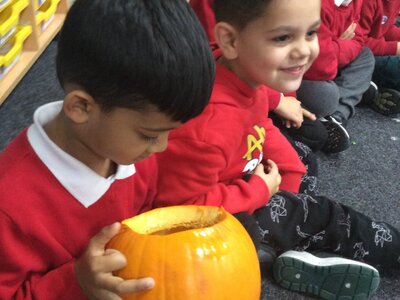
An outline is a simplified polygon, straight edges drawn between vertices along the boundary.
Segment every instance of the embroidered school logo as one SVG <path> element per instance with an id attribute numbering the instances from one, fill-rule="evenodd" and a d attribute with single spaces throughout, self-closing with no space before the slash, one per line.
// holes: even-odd
<path id="1" fill-rule="evenodd" d="M 387 23 L 388 19 L 388 17 L 387 16 L 383 16 L 382 18 L 381 25 L 383 25 Z"/>
<path id="2" fill-rule="evenodd" d="M 247 150 L 245 154 L 242 158 L 248 161 L 244 168 L 242 172 L 247 173 L 251 173 L 257 166 L 262 160 L 263 152 L 262 152 L 265 139 L 265 128 L 256 125 L 252 128 L 255 130 L 255 134 L 249 134 L 246 139 L 247 145 Z"/>

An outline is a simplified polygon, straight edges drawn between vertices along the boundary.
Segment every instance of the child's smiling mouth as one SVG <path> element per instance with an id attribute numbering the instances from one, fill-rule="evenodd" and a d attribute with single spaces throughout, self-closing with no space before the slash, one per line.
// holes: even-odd
<path id="1" fill-rule="evenodd" d="M 301 65 L 297 66 L 289 67 L 285 68 L 281 68 L 281 72 L 282 71 L 290 75 L 295 76 L 302 76 L 304 74 L 305 70 L 305 65 Z"/>

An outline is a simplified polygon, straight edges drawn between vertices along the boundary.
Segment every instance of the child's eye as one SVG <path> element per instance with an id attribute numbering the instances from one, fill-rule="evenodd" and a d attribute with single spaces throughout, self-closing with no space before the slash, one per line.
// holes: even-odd
<path id="1" fill-rule="evenodd" d="M 312 38 L 318 35 L 318 31 L 317 30 L 314 30 L 307 32 L 307 36 L 308 38 Z"/>
<path id="2" fill-rule="evenodd" d="M 144 135 L 142 135 L 143 140 L 147 142 L 148 143 L 153 143 L 151 144 L 157 143 L 158 139 L 158 135 L 157 137 L 153 137 Z"/>
<path id="3" fill-rule="evenodd" d="M 288 35 L 284 35 L 276 37 L 273 40 L 280 43 L 288 41 L 290 38 L 290 36 Z"/>

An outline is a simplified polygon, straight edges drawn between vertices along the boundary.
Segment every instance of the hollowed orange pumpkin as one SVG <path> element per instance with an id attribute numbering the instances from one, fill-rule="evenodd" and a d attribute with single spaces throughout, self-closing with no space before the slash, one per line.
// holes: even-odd
<path id="1" fill-rule="evenodd" d="M 258 300 L 260 296 L 260 271 L 256 251 L 252 241 L 247 232 L 237 219 L 222 208 L 207 206 L 171 206 L 150 211 L 123 221 L 121 231 L 109 243 L 107 247 L 119 250 L 126 256 L 128 263 L 124 269 L 115 272 L 116 275 L 126 279 L 140 278 L 149 276 L 155 278 L 155 287 L 151 290 L 125 296 L 124 299 L 137 300 Z"/>

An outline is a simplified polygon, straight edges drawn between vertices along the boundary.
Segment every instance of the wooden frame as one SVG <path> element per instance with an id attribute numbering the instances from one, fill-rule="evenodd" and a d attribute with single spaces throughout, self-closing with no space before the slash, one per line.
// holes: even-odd
<path id="1" fill-rule="evenodd" d="M 0 105 L 5 101 L 8 96 L 16 86 L 53 39 L 59 31 L 64 21 L 68 8 L 68 0 L 61 0 L 58 5 L 54 18 L 45 30 L 41 32 L 40 25 L 36 25 L 35 0 L 30 0 L 28 7 L 21 13 L 20 22 L 31 25 L 32 27 L 32 33 L 24 43 L 23 50 L 19 59 L 13 67 L 5 74 L 4 78 L 0 79 Z"/>

